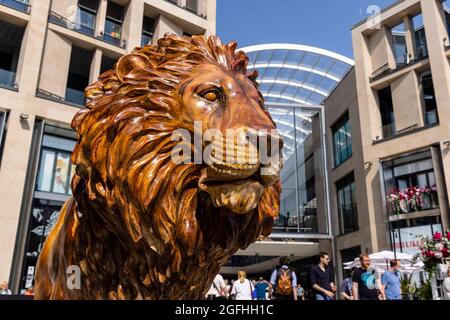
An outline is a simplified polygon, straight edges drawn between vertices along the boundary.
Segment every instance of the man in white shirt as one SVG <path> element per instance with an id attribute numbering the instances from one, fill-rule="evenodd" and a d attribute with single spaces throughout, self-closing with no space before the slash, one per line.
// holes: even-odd
<path id="1" fill-rule="evenodd" d="M 207 300 L 225 299 L 227 298 L 228 292 L 226 285 L 223 278 L 220 274 L 217 274 L 213 281 L 213 282 L 209 290 L 206 295 Z"/>

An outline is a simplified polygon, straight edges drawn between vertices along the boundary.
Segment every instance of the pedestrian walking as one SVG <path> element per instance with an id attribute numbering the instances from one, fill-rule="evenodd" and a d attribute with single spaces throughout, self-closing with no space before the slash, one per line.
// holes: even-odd
<path id="1" fill-rule="evenodd" d="M 377 287 L 376 281 L 375 272 L 371 267 L 371 262 L 370 258 L 368 254 L 361 254 L 359 258 L 361 266 L 354 273 L 352 277 L 352 291 L 354 300 L 378 300 L 380 299 L 379 295 L 380 293 Z"/>
<path id="2" fill-rule="evenodd" d="M 330 263 L 330 258 L 327 252 L 321 252 L 319 255 L 319 263 L 311 268 L 311 285 L 315 295 L 316 300 L 333 300 L 335 296 L 336 288 L 334 281 L 334 273 L 332 265 Z"/>
<path id="3" fill-rule="evenodd" d="M 269 288 L 270 285 L 268 281 L 264 280 L 263 277 L 259 277 L 259 279 L 256 283 L 255 285 L 256 295 L 256 299 L 259 300 L 266 300 L 266 289 Z"/>
<path id="4" fill-rule="evenodd" d="M 207 300 L 222 300 L 227 298 L 227 294 L 228 294 L 225 282 L 222 276 L 223 275 L 217 274 L 214 279 L 209 290 L 206 295 Z"/>
<path id="5" fill-rule="evenodd" d="M 353 300 L 352 285 L 353 287 L 352 277 L 355 272 L 358 269 L 355 267 L 353 267 L 350 272 L 350 276 L 344 279 L 340 287 L 340 291 L 341 297 L 343 300 Z"/>
<path id="6" fill-rule="evenodd" d="M 279 265 L 273 272 L 270 279 L 270 283 L 272 286 L 274 292 L 273 296 L 275 300 L 297 300 L 297 289 L 296 291 L 297 283 L 296 273 L 289 269 L 289 261 L 287 257 L 281 257 L 279 261 Z"/>
<path id="7" fill-rule="evenodd" d="M 399 260 L 395 259 L 390 261 L 390 269 L 385 272 L 382 276 L 381 280 L 386 299 L 389 300 L 402 300 L 402 296 L 400 280 L 400 269 L 401 265 Z"/>
<path id="8" fill-rule="evenodd" d="M 253 300 L 252 294 L 254 289 L 254 287 L 250 280 L 249 281 L 246 277 L 246 272 L 242 270 L 238 271 L 238 280 L 235 281 L 232 290 L 231 294 L 235 295 L 235 300 Z"/>

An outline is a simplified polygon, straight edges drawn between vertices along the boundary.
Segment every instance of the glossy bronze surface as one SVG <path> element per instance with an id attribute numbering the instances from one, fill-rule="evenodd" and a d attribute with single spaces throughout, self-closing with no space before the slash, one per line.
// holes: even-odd
<path id="1" fill-rule="evenodd" d="M 242 52 L 236 52 L 236 42 L 224 46 L 217 37 L 206 38 L 202 36 L 183 37 L 168 34 L 155 45 L 137 49 L 120 59 L 114 69 L 101 75 L 98 81 L 86 89 L 87 106 L 74 117 L 72 125 L 79 137 L 71 159 L 77 170 L 72 182 L 73 197 L 63 207 L 57 224 L 47 239 L 39 258 L 36 274 L 35 299 L 203 299 L 220 267 L 238 250 L 245 248 L 258 239 L 271 233 L 274 219 L 279 213 L 280 190 L 279 175 L 281 161 L 279 156 L 266 166 L 260 162 L 257 145 L 246 143 L 244 148 L 232 139 L 215 140 L 209 145 L 217 147 L 207 161 L 180 163 L 174 162 L 171 155 L 176 143 L 171 135 L 179 128 L 194 134 L 196 121 L 202 130 L 215 129 L 223 133 L 228 129 L 259 135 L 260 130 L 276 128 L 255 83 L 256 73 L 247 74 L 248 57 Z M 241 162 L 237 164 L 222 160 L 229 150 L 234 150 Z M 262 176 L 258 173 L 264 165 L 271 174 Z M 76 271 L 80 269 L 80 287 L 76 288 Z"/>

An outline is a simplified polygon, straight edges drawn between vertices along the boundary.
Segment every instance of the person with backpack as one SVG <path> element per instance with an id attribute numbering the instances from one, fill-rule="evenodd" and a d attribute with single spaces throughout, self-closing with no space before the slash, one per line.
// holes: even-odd
<path id="1" fill-rule="evenodd" d="M 333 300 L 335 296 L 336 288 L 334 281 L 334 272 L 332 267 L 330 264 L 330 259 L 328 253 L 322 251 L 319 255 L 320 260 L 318 265 L 312 266 L 311 271 L 311 285 L 315 295 L 316 300 Z"/>
<path id="2" fill-rule="evenodd" d="M 222 276 L 223 275 L 217 274 L 214 279 L 210 288 L 205 297 L 209 300 L 220 300 L 227 299 L 228 291 L 224 280 Z"/>
<path id="3" fill-rule="evenodd" d="M 278 268 L 274 270 L 270 278 L 270 282 L 273 288 L 274 292 L 273 296 L 275 300 L 297 300 L 297 289 L 296 291 L 297 283 L 296 273 L 289 269 L 289 261 L 287 257 L 281 257 L 279 261 L 280 262 Z"/>

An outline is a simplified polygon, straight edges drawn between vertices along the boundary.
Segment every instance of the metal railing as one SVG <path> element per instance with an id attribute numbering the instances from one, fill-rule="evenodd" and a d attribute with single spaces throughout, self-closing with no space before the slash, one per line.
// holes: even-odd
<path id="1" fill-rule="evenodd" d="M 27 13 L 30 13 L 31 6 L 30 4 L 30 0 L 0 0 L 0 4 L 3 5 L 4 5 L 13 9 Z"/>
<path id="2" fill-rule="evenodd" d="M 85 96 L 83 91 L 81 91 L 74 89 L 70 88 L 66 88 L 65 101 L 67 101 L 78 105 L 83 106 L 85 102 Z"/>
<path id="3" fill-rule="evenodd" d="M 0 85 L 13 88 L 18 87 L 15 85 L 16 73 L 16 72 L 0 69 Z"/>
<path id="4" fill-rule="evenodd" d="M 94 36 L 94 29 L 89 28 L 81 24 L 70 20 L 60 15 L 53 11 L 51 11 L 49 17 L 49 22 L 56 24 L 65 28 L 79 32 L 89 36 Z"/>

